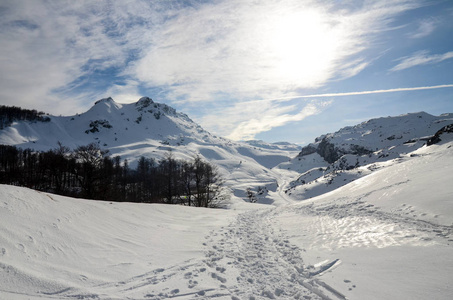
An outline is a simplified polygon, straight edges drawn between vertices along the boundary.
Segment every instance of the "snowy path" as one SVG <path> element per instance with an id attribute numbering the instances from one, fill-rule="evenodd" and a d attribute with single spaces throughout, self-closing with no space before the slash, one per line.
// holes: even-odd
<path id="1" fill-rule="evenodd" d="M 273 229 L 272 221 L 274 209 L 243 213 L 237 217 L 237 221 L 216 234 L 208 240 L 207 245 L 209 249 L 206 261 L 212 278 L 216 278 L 222 283 L 221 287 L 225 294 L 232 295 L 232 299 L 346 299 L 343 295 L 317 278 L 319 274 L 339 264 L 339 260 L 328 261 L 316 267 L 305 265 L 302 257 L 304 252 L 296 246 L 292 245 L 282 231 Z"/>

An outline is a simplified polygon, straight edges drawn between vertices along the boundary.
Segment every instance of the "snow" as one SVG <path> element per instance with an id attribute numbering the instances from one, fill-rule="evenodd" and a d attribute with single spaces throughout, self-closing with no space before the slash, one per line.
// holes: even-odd
<path id="1" fill-rule="evenodd" d="M 453 123 L 453 114 L 444 114 L 440 116 L 434 116 L 421 112 L 392 117 L 380 118 L 370 120 L 357 125 L 343 128 L 334 133 L 330 133 L 316 138 L 315 142 L 303 148 L 302 152 L 296 157 L 285 163 L 281 164 L 274 169 L 285 169 L 295 171 L 299 174 L 289 184 L 287 192 L 294 198 L 302 200 L 312 198 L 334 190 L 357 179 L 370 174 L 376 170 L 387 166 L 392 160 L 399 159 L 423 146 L 427 139 L 444 126 Z M 330 164 L 323 159 L 317 152 L 313 153 L 324 139 L 329 143 L 339 157 L 336 161 Z M 362 154 L 355 153 L 355 151 L 362 152 Z"/>
<path id="2" fill-rule="evenodd" d="M 159 159 L 170 150 L 177 158 L 190 159 L 197 155 L 217 165 L 230 191 L 231 200 L 222 210 L 169 205 L 105 202 L 64 197 L 13 186 L 0 185 L 0 299 L 230 299 L 449 299 L 453 291 L 453 188 L 451 184 L 453 159 L 453 134 L 443 134 L 439 144 L 423 146 L 424 140 L 445 125 L 453 123 L 453 114 L 437 116 L 421 113 L 375 119 L 319 137 L 311 146 L 316 147 L 324 137 L 345 155 L 331 165 L 310 149 L 301 156 L 299 147 L 285 143 L 268 144 L 262 141 L 235 142 L 211 135 L 185 115 L 143 96 L 137 103 L 119 104 L 110 98 L 100 100 L 86 113 L 69 117 L 52 117 L 50 122 L 17 122 L 0 131 L 0 143 L 42 150 L 54 149 L 58 141 L 72 148 L 94 142 L 134 164 L 140 155 Z M 353 155 L 350 150 L 357 145 L 374 151 L 365 155 Z M 257 195 L 258 203 L 246 203 L 248 187 Z"/>
<path id="3" fill-rule="evenodd" d="M 111 285 L 121 285 L 122 281 L 135 279 L 137 284 L 145 274 L 155 273 L 166 277 L 172 268 L 177 270 L 181 266 L 203 257 L 203 241 L 210 232 L 228 224 L 236 213 L 232 210 L 209 210 L 189 207 L 102 202 L 67 198 L 17 187 L 1 186 L 0 192 L 1 206 L 0 212 L 2 223 L 0 238 L 0 299 L 7 299 L 31 296 L 42 297 L 83 297 L 87 295 L 100 294 L 103 298 L 128 296 L 119 288 L 110 294 Z"/>
<path id="4" fill-rule="evenodd" d="M 293 206 L 280 208 L 276 222 L 289 238 L 290 242 L 306 250 L 303 256 L 307 262 L 312 264 L 325 259 L 341 259 L 341 265 L 331 272 L 326 273 L 321 277 L 328 284 L 336 288 L 350 299 L 448 299 L 452 293 L 451 281 L 453 270 L 452 246 L 453 240 L 453 189 L 451 185 L 451 168 L 453 161 L 453 144 L 449 143 L 433 147 L 424 147 L 401 161 L 395 161 L 389 166 L 327 194 Z"/>
<path id="5" fill-rule="evenodd" d="M 343 128 L 334 133 L 322 136 L 318 138 L 319 142 L 325 136 L 331 137 L 331 142 L 346 149 L 353 144 L 359 144 L 371 150 L 383 149 L 387 149 L 392 146 L 400 145 L 404 142 L 408 141 L 412 139 L 431 135 L 444 126 L 453 122 L 453 114 L 444 114 L 440 116 L 433 116 L 424 112 L 418 112 L 397 116 L 378 118 L 370 120 L 354 126 Z"/>
<path id="6" fill-rule="evenodd" d="M 453 190 L 450 173 L 453 162 L 453 141 L 446 141 L 440 144 L 422 148 L 399 159 L 395 159 L 370 174 L 323 195 L 301 202 L 295 202 L 280 189 L 268 194 L 278 203 L 291 203 L 286 205 L 272 206 L 234 202 L 229 209 L 206 209 L 178 206 L 102 202 L 69 198 L 12 186 L 0 185 L 0 299 L 162 299 L 176 297 L 184 299 L 448 299 L 452 293 L 451 279 L 453 274 Z"/>

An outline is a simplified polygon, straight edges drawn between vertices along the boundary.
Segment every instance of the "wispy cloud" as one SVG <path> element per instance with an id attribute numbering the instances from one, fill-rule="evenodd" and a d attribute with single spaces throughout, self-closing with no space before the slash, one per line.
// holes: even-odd
<path id="1" fill-rule="evenodd" d="M 417 30 L 409 35 L 412 38 L 416 39 L 425 37 L 429 35 L 435 30 L 437 25 L 438 25 L 438 21 L 432 18 L 428 19 L 427 19 L 419 21 Z"/>
<path id="2" fill-rule="evenodd" d="M 417 7 L 417 1 L 386 1 L 368 2 L 357 9 L 341 9 L 323 1 L 273 0 L 263 2 L 231 0 L 186 8 L 178 11 L 151 36 L 152 42 L 142 57 L 129 70 L 131 75 L 149 86 L 159 86 L 168 91 L 167 98 L 174 102 L 210 103 L 218 101 L 228 101 L 230 106 L 219 115 L 202 117 L 201 123 L 210 130 L 237 139 L 251 138 L 256 134 L 295 120 L 300 120 L 310 112 L 314 113 L 313 104 L 303 108 L 280 107 L 275 104 L 269 107 L 260 103 L 251 110 L 256 118 L 249 118 L 245 104 L 249 99 L 266 98 L 292 97 L 301 89 L 317 89 L 336 79 L 341 80 L 355 76 L 368 67 L 375 57 L 366 57 L 363 53 L 372 43 L 376 35 L 389 29 L 392 18 L 400 13 Z"/>
<path id="3" fill-rule="evenodd" d="M 142 19 L 153 18 L 142 2 L 131 3 L 113 2 L 76 1 L 69 3 L 57 1 L 40 1 L 11 1 L 3 3 L 4 8 L 0 23 L 0 38 L 2 42 L 0 48 L 0 96 L 3 104 L 27 106 L 35 106 L 53 113 L 72 113 L 75 107 L 79 108 L 99 94 L 99 88 L 86 88 L 86 84 L 97 85 L 99 78 L 96 73 L 116 69 L 120 73 L 127 63 L 133 50 L 144 46 L 143 38 L 146 34 L 146 26 L 136 26 Z M 113 73 L 110 78 L 110 82 L 115 85 Z"/>
<path id="4" fill-rule="evenodd" d="M 399 71 L 420 65 L 433 64 L 437 63 L 453 58 L 453 51 L 448 52 L 443 54 L 434 54 L 430 55 L 428 51 L 418 51 L 411 56 L 407 56 L 399 59 L 400 63 L 389 70 L 392 71 Z"/>
<path id="5" fill-rule="evenodd" d="M 246 140 L 253 139 L 256 134 L 270 130 L 275 127 L 278 127 L 286 124 L 290 122 L 300 121 L 310 116 L 320 113 L 321 111 L 317 105 L 313 104 L 307 104 L 304 108 L 295 114 L 283 113 L 276 110 L 275 111 L 271 111 L 263 115 L 257 115 L 253 116 L 247 120 L 239 123 L 231 133 L 226 137 L 236 140 Z"/>
<path id="6" fill-rule="evenodd" d="M 449 88 L 453 88 L 453 84 L 447 84 L 443 85 L 411 87 L 362 91 L 316 94 L 304 95 L 297 95 L 238 102 L 226 107 L 210 108 L 210 113 L 198 120 L 208 128 L 222 135 L 235 140 L 245 140 L 252 139 L 258 134 L 289 123 L 303 120 L 307 117 L 321 113 L 332 104 L 334 98 L 376 94 L 405 92 Z M 312 100 L 305 100 L 299 103 L 292 101 L 296 99 L 314 99 Z M 322 98 L 331 98 L 328 100 L 319 100 Z"/>
<path id="7" fill-rule="evenodd" d="M 255 100 L 250 101 L 247 103 L 254 103 L 256 104 L 265 102 L 269 102 L 286 101 L 301 98 L 317 98 L 332 97 L 355 96 L 360 95 L 379 94 L 383 93 L 404 92 L 410 91 L 429 90 L 434 89 L 453 88 L 453 84 L 445 84 L 443 85 L 415 87 L 398 88 L 388 89 L 375 90 L 363 91 L 345 92 L 331 93 L 318 94 L 304 95 L 298 95 L 281 97 L 275 98 Z"/>
<path id="8" fill-rule="evenodd" d="M 169 98 L 174 100 L 181 99 L 185 101 L 215 101 L 217 93 L 225 93 L 236 99 L 277 95 L 303 88 L 318 88 L 336 77 L 346 78 L 357 75 L 368 65 L 368 61 L 354 57 L 369 46 L 374 35 L 386 28 L 393 16 L 416 6 L 414 1 L 373 2 L 367 3 L 357 10 L 337 10 L 328 3 L 319 1 L 287 1 L 273 0 L 264 2 L 231 0 L 198 6 L 197 10 L 191 7 L 180 10 L 151 36 L 152 42 L 145 55 L 137 62 L 133 71 L 137 79 L 151 86 L 164 86 L 169 92 Z"/>
<path id="9" fill-rule="evenodd" d="M 211 113 L 203 116 L 200 120 L 200 122 L 217 133 L 234 140 L 246 140 L 253 139 L 256 134 L 270 130 L 273 128 L 285 125 L 291 122 L 301 121 L 307 117 L 321 113 L 325 109 L 332 103 L 329 100 L 323 101 L 318 100 L 301 103 L 289 103 L 285 104 L 269 101 L 265 101 L 258 104 L 253 101 L 248 101 L 235 104 L 231 106 L 211 109 Z"/>

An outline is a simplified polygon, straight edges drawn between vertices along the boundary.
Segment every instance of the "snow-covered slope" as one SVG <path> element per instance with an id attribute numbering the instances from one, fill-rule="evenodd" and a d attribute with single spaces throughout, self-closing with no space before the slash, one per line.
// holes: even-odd
<path id="1" fill-rule="evenodd" d="M 423 147 L 397 160 L 388 161 L 387 166 L 329 193 L 295 204 L 277 207 L 237 202 L 229 211 L 178 206 L 103 202 L 74 199 L 0 184 L 0 299 L 154 299 L 311 299 L 337 300 L 351 299 L 449 299 L 453 292 L 451 281 L 453 274 L 453 191 L 451 172 L 453 164 L 453 133 L 444 133 L 439 144 Z M 268 193 L 276 203 L 284 203 L 287 193 Z"/>
<path id="2" fill-rule="evenodd" d="M 427 140 L 443 127 L 453 123 L 453 114 L 445 114 L 438 116 L 434 116 L 421 112 L 392 117 L 373 119 L 354 126 L 343 128 L 336 132 L 327 134 L 316 138 L 315 142 L 304 147 L 298 155 L 290 161 L 281 164 L 275 169 L 297 172 L 298 176 L 288 184 L 286 192 L 298 200 L 311 198 L 333 190 L 387 165 L 390 160 L 398 159 L 426 144 Z"/>
<path id="3" fill-rule="evenodd" d="M 146 298 L 147 293 L 140 287 L 145 281 L 151 286 L 158 283 L 152 281 L 167 281 L 173 272 L 181 272 L 183 266 L 189 267 L 195 258 L 203 256 L 203 243 L 210 232 L 228 224 L 236 212 L 223 210 L 192 209 L 180 206 L 114 203 L 75 199 L 33 191 L 23 188 L 0 185 L 0 299 L 84 299 L 101 297 L 105 299 L 124 299 L 128 296 L 133 295 L 140 299 Z M 182 281 L 184 272 L 178 279 Z"/>
<path id="4" fill-rule="evenodd" d="M 228 141 L 210 135 L 186 115 L 177 112 L 172 108 L 164 104 L 156 103 L 147 97 L 143 97 L 138 102 L 130 104 L 118 104 L 111 98 L 102 99 L 96 102 L 93 107 L 84 113 L 66 117 L 49 116 L 50 122 L 33 122 L 23 121 L 14 123 L 2 131 L 0 137 L 0 143 L 15 145 L 19 147 L 40 150 L 46 150 L 56 147 L 58 141 L 71 148 L 95 142 L 102 147 L 110 150 L 111 155 L 119 155 L 132 161 L 137 160 L 136 156 L 144 153 L 151 155 L 147 152 L 139 149 L 153 147 L 157 151 L 169 151 L 173 146 L 188 145 L 193 142 L 205 144 L 214 143 L 222 144 Z"/>
<path id="5" fill-rule="evenodd" d="M 245 199 L 245 190 L 250 187 L 255 188 L 262 186 L 275 190 L 277 186 L 278 177 L 271 169 L 280 163 L 288 160 L 299 152 L 299 147 L 288 144 L 244 143 L 236 142 L 212 135 L 190 119 L 187 115 L 178 112 L 171 107 L 164 104 L 156 103 L 148 97 L 142 97 L 138 102 L 130 104 L 120 104 L 109 98 L 98 100 L 91 109 L 84 113 L 66 117 L 50 116 L 49 122 L 29 121 L 15 122 L 8 127 L 0 131 L 0 144 L 13 145 L 23 148 L 31 148 L 37 150 L 47 150 L 56 148 L 58 142 L 72 149 L 95 142 L 103 149 L 108 149 L 112 157 L 118 155 L 123 159 L 127 159 L 131 167 L 135 167 L 136 161 L 142 156 L 159 160 L 170 151 L 178 159 L 191 160 L 197 155 L 219 166 L 219 170 L 226 181 L 226 186 L 232 188 L 234 195 Z M 271 202 L 268 198 L 262 201 Z"/>

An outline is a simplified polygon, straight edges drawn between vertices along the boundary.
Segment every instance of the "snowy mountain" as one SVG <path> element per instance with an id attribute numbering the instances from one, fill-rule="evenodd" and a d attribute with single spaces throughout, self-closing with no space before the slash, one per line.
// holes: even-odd
<path id="1" fill-rule="evenodd" d="M 194 122 L 186 115 L 165 104 L 157 103 L 147 97 L 142 97 L 138 102 L 130 104 L 118 104 L 111 98 L 102 99 L 95 102 L 94 106 L 86 112 L 72 116 L 47 116 L 46 122 L 21 120 L 14 122 L 0 131 L 0 144 L 13 145 L 23 148 L 29 148 L 37 150 L 47 150 L 56 148 L 58 142 L 72 149 L 95 142 L 103 149 L 108 149 L 111 157 L 119 155 L 123 159 L 127 159 L 130 166 L 134 167 L 140 156 L 161 160 L 170 150 L 177 159 L 192 160 L 197 154 L 204 159 L 217 165 L 229 188 L 231 187 L 235 196 L 244 198 L 246 189 L 251 188 L 256 189 L 261 186 L 276 191 L 278 176 L 271 169 L 280 163 L 287 161 L 300 151 L 300 147 L 286 143 L 274 144 L 253 142 L 247 143 L 236 142 L 212 135 Z"/>
<path id="2" fill-rule="evenodd" d="M 95 142 L 103 149 L 108 149 L 112 157 L 118 155 L 127 160 L 133 168 L 140 156 L 161 160 L 170 150 L 176 158 L 190 160 L 197 155 L 219 167 L 219 172 L 225 180 L 225 185 L 231 189 L 233 198 L 263 203 L 280 205 L 287 202 L 276 203 L 272 194 L 284 191 L 293 200 L 303 200 L 329 192 L 385 166 L 391 160 L 400 159 L 410 152 L 419 148 L 442 127 L 453 123 L 453 114 L 435 116 L 422 112 L 398 116 L 373 119 L 357 125 L 343 128 L 336 132 L 320 136 L 312 143 L 302 148 L 288 143 L 268 143 L 256 140 L 241 142 L 236 142 L 213 135 L 194 122 L 186 115 L 165 104 L 157 103 L 147 97 L 142 97 L 138 102 L 130 104 L 120 104 L 109 98 L 96 101 L 93 107 L 84 113 L 71 116 L 47 116 L 40 119 L 14 121 L 0 131 L 0 144 L 12 145 L 39 150 L 47 150 L 55 148 L 58 142 L 71 148 Z"/>
<path id="3" fill-rule="evenodd" d="M 400 159 L 409 153 L 423 146 L 439 130 L 445 126 L 453 124 L 453 114 L 444 114 L 440 116 L 433 116 L 424 112 L 419 112 L 398 116 L 373 119 L 357 125 L 343 128 L 334 133 L 325 134 L 315 139 L 315 142 L 303 147 L 300 153 L 290 161 L 280 164 L 278 169 L 295 171 L 299 174 L 296 179 L 290 182 L 286 191 L 296 199 L 306 199 L 326 193 L 388 165 L 391 160 Z"/>
<path id="4" fill-rule="evenodd" d="M 324 300 L 365 299 L 376 300 L 449 299 L 453 292 L 451 281 L 453 273 L 453 187 L 451 183 L 451 167 L 453 163 L 453 134 L 445 130 L 439 135 L 440 143 L 423 147 L 400 158 L 387 161 L 385 167 L 327 194 L 304 201 L 277 207 L 273 206 L 237 202 L 231 209 L 208 209 L 180 206 L 127 203 L 74 199 L 13 186 L 0 185 L 0 299 L 22 300 L 87 299 L 142 299 L 161 300 L 170 298 L 185 299 L 301 299 Z M 276 204 L 289 200 L 286 193 L 269 193 Z"/>
<path id="5" fill-rule="evenodd" d="M 94 142 L 105 148 L 110 150 L 112 154 L 123 155 L 127 158 L 134 159 L 134 155 L 127 155 L 130 151 L 153 144 L 158 150 L 162 149 L 166 151 L 176 145 L 187 145 L 194 141 L 205 143 L 219 141 L 192 121 L 189 117 L 164 104 L 156 103 L 147 97 L 143 97 L 138 102 L 131 104 L 118 104 L 111 98 L 102 99 L 95 102 L 94 106 L 85 113 L 64 117 L 50 116 L 50 122 L 16 122 L 2 131 L 0 142 L 4 144 L 12 144 L 24 148 L 28 147 L 39 150 L 48 150 L 55 146 L 58 141 L 71 148 Z"/>

